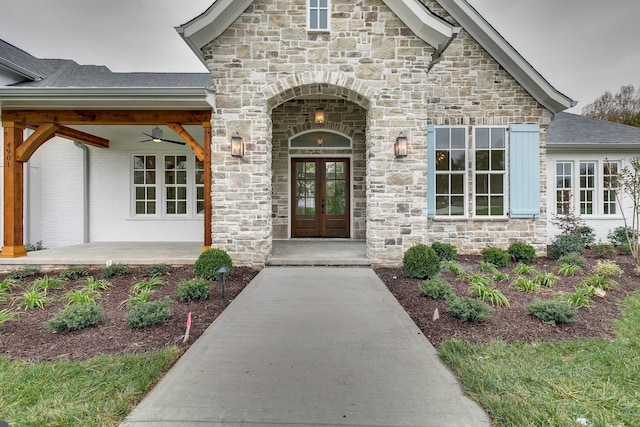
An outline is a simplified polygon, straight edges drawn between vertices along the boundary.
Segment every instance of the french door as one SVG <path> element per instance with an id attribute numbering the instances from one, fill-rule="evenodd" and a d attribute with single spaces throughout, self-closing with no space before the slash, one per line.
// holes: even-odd
<path id="1" fill-rule="evenodd" d="M 350 237 L 350 192 L 349 159 L 337 158 L 297 159 L 292 159 L 292 190 L 292 208 L 292 237 Z"/>

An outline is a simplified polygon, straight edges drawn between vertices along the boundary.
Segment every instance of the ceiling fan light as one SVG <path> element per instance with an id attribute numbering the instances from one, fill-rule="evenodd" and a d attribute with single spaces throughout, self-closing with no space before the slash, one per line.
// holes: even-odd
<path id="1" fill-rule="evenodd" d="M 162 142 L 163 136 L 163 131 L 157 125 L 156 128 L 152 129 L 152 141 L 156 143 L 158 143 Z"/>

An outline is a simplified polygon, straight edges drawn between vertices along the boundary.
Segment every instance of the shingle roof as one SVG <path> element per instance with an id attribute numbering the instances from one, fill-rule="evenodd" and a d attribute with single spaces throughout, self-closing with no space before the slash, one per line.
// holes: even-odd
<path id="1" fill-rule="evenodd" d="M 607 148 L 608 146 L 621 145 L 627 146 L 636 145 L 640 145 L 640 128 L 605 121 L 586 117 L 569 113 L 561 112 L 556 114 L 547 131 L 547 145 L 554 147 L 570 146 L 575 148 L 586 147 L 593 148 L 593 144 L 598 144 L 602 148 Z"/>
<path id="2" fill-rule="evenodd" d="M 87 65 L 79 65 L 75 61 L 62 59 L 39 59 L 16 47 L 0 39 L 0 65 L 25 76 L 25 81 L 11 85 L 13 87 L 69 88 L 204 88 L 211 85 L 211 78 L 209 73 L 115 73 L 105 66 Z"/>

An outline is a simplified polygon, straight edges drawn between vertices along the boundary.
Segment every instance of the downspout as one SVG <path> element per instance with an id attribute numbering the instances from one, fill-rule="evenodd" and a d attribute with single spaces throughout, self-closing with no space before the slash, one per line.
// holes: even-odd
<path id="1" fill-rule="evenodd" d="M 89 243 L 90 231 L 90 223 L 89 210 L 90 206 L 89 201 L 89 197 L 90 193 L 89 188 L 89 174 L 90 170 L 89 153 L 89 148 L 85 145 L 74 141 L 74 145 L 83 151 L 83 162 L 82 166 L 83 174 L 83 235 L 83 243 Z"/>

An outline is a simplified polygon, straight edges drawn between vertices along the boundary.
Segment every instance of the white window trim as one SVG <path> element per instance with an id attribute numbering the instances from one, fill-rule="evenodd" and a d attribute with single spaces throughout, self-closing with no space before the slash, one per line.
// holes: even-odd
<path id="1" fill-rule="evenodd" d="M 319 32 L 317 33 L 330 32 L 331 30 L 331 0 L 327 0 L 327 28 L 311 28 L 311 0 L 306 1 L 307 25 L 307 31 L 310 32 Z M 318 11 L 322 9 L 318 5 Z"/>
<path id="2" fill-rule="evenodd" d="M 615 190 L 617 197 L 614 198 L 614 202 L 616 207 L 616 213 L 612 214 L 606 214 L 604 211 L 604 193 L 607 188 L 605 188 L 604 180 L 605 176 L 604 171 L 604 163 L 615 163 L 618 165 L 617 168 L 618 174 L 622 171 L 623 163 L 621 159 L 606 159 L 599 162 L 599 170 L 598 170 L 601 175 L 599 178 L 596 174 L 596 181 L 600 186 L 599 190 L 597 194 L 601 199 L 599 202 L 598 206 L 600 214 L 603 218 L 622 218 L 622 212 L 621 214 L 622 207 L 620 203 L 619 204 L 620 187 L 615 187 Z"/>
<path id="3" fill-rule="evenodd" d="M 130 167 L 130 219 L 146 219 L 153 220 L 157 219 L 170 220 L 180 220 L 200 218 L 204 215 L 197 212 L 197 193 L 195 179 L 195 166 L 196 162 L 195 155 L 191 152 L 171 150 L 149 150 L 139 151 L 130 151 L 129 157 Z M 164 164 L 165 160 L 165 156 L 186 156 L 187 162 L 187 182 L 186 186 L 187 194 L 187 214 L 166 214 L 166 200 L 165 169 Z M 156 214 L 136 214 L 136 199 L 134 179 L 134 156 L 156 156 Z"/>
<path id="4" fill-rule="evenodd" d="M 585 159 L 577 161 L 576 173 L 577 179 L 575 182 L 577 187 L 576 196 L 576 205 L 575 214 L 581 217 L 592 218 L 598 217 L 603 210 L 600 205 L 600 201 L 602 198 L 599 194 L 604 187 L 598 185 L 601 178 L 599 178 L 599 170 L 602 166 L 602 164 L 596 160 Z M 581 187 L 581 170 L 580 166 L 583 164 L 588 164 L 590 163 L 594 164 L 594 187 L 592 188 L 584 187 L 586 188 Z M 593 213 L 589 214 L 583 213 L 581 212 L 582 208 L 581 193 L 583 190 L 592 191 L 593 195 L 592 206 L 593 204 Z"/>
<path id="5" fill-rule="evenodd" d="M 434 219 L 464 220 L 469 218 L 469 193 L 468 189 L 469 175 L 469 136 L 468 131 L 470 127 L 463 125 L 454 125 L 452 126 L 435 126 L 434 137 L 435 139 L 435 133 L 437 133 L 437 129 L 449 129 L 460 128 L 464 129 L 465 141 L 465 169 L 463 174 L 463 215 L 443 215 L 437 213 L 437 201 L 434 210 L 435 214 Z M 443 172 L 439 172 L 436 168 L 435 172 L 436 182 L 437 182 L 437 175 L 442 174 L 451 174 L 451 171 Z M 433 143 L 436 144 L 435 152 L 437 153 L 438 150 L 436 142 Z M 434 200 L 437 200 L 437 192 L 434 197 Z M 437 184 L 433 187 L 436 192 Z M 435 166 L 435 159 L 434 161 L 434 168 Z"/>
<path id="6" fill-rule="evenodd" d="M 472 153 L 471 165 L 472 183 L 471 195 L 472 207 L 471 214 L 474 219 L 503 219 L 508 218 L 509 214 L 509 174 L 509 128 L 505 126 L 472 126 L 472 143 L 468 147 L 468 152 Z M 476 129 L 503 129 L 505 136 L 505 168 L 502 173 L 503 177 L 503 215 L 477 215 L 475 203 L 476 197 L 476 176 L 477 174 L 475 150 L 476 152 L 476 140 L 475 142 Z M 500 173 L 489 171 L 482 171 L 492 175 L 496 175 Z"/>

